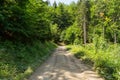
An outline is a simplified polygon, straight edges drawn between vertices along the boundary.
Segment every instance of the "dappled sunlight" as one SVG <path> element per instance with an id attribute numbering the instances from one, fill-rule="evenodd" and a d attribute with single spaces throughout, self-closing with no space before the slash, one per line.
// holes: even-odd
<path id="1" fill-rule="evenodd" d="M 80 61 L 82 60 L 77 59 L 67 51 L 66 50 L 64 46 L 63 47 L 61 46 L 59 47 L 58 47 L 54 53 L 41 67 L 37 69 L 35 73 L 31 76 L 29 80 L 104 80 L 99 76 L 98 75 L 98 74 L 92 70 L 92 67 L 85 64 Z"/>
<path id="2" fill-rule="evenodd" d="M 77 71 L 77 73 L 73 71 L 74 72 L 71 71 L 59 69 L 54 69 L 53 72 L 49 71 L 44 72 L 43 75 L 37 75 L 36 79 L 37 77 L 37 80 L 74 80 L 72 79 L 77 80 L 83 79 L 81 80 L 85 79 L 84 80 L 88 79 L 86 80 L 99 80 L 97 79 L 102 80 L 104 79 L 99 78 L 101 77 L 97 75 L 96 72 L 91 71 L 87 70 L 83 71 L 84 72 L 80 72 L 78 73 Z"/>

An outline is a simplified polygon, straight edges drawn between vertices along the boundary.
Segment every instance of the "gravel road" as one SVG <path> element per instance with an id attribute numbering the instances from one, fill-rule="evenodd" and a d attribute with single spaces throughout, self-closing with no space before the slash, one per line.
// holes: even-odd
<path id="1" fill-rule="evenodd" d="M 28 80 L 105 80 L 99 76 L 95 71 L 93 71 L 91 67 L 85 64 L 81 61 L 78 59 L 76 59 L 72 54 L 71 55 L 69 51 L 66 51 L 65 46 L 59 46 L 54 52 L 50 58 L 48 58 L 48 60 L 44 63 L 32 74 Z"/>

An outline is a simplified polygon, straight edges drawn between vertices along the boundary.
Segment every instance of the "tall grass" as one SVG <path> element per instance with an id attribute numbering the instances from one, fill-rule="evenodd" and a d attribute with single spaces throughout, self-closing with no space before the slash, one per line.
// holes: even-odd
<path id="1" fill-rule="evenodd" d="M 25 80 L 27 76 L 31 74 L 37 66 L 38 67 L 51 53 L 53 49 L 54 50 L 55 47 L 56 49 L 56 45 L 54 43 L 50 42 L 48 42 L 42 43 L 38 41 L 32 44 L 25 44 L 27 45 L 18 43 L 15 44 L 9 41 L 7 41 L 3 43 L 1 41 L 0 46 L 0 80 Z"/>
<path id="2" fill-rule="evenodd" d="M 94 44 L 89 44 L 84 47 L 85 46 L 77 45 L 67 46 L 67 49 L 68 47 L 73 54 L 74 52 L 74 55 L 78 58 L 82 59 L 83 60 L 87 60 L 87 63 L 90 63 L 92 61 L 94 64 L 94 69 L 98 71 L 106 80 L 120 80 L 120 45 L 117 45 L 116 43 L 116 45 L 104 43 L 102 45 L 102 43 L 97 47 L 97 51 L 96 49 L 96 45 Z"/>

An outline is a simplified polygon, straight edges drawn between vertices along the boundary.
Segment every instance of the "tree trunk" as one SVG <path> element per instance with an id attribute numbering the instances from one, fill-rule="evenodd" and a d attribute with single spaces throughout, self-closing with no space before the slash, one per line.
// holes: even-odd
<path id="1" fill-rule="evenodd" d="M 114 44 L 118 43 L 117 42 L 117 36 L 115 32 L 114 33 Z"/>
<path id="2" fill-rule="evenodd" d="M 84 38 L 84 44 L 86 45 L 87 38 L 86 27 L 86 18 L 84 14 L 84 19 L 83 26 L 84 36 L 83 34 Z"/>
<path id="3" fill-rule="evenodd" d="M 103 25 L 103 39 L 105 39 L 105 27 Z"/>

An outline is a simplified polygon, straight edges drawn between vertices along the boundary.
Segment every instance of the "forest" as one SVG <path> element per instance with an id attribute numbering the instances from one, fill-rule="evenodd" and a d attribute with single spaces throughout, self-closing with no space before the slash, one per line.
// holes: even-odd
<path id="1" fill-rule="evenodd" d="M 45 1 L 41 0 L 0 0 L 0 80 L 26 80 L 26 79 L 33 71 L 39 65 L 50 56 L 52 51 L 56 48 L 58 43 L 62 43 L 66 44 L 67 49 L 71 51 L 76 57 L 81 59 L 93 65 L 96 71 L 107 80 L 120 80 L 120 44 L 120 5 L 120 0 L 78 0 L 78 2 L 77 3 L 73 2 L 71 4 L 57 3 L 55 2 L 51 5 L 49 0 Z"/>

